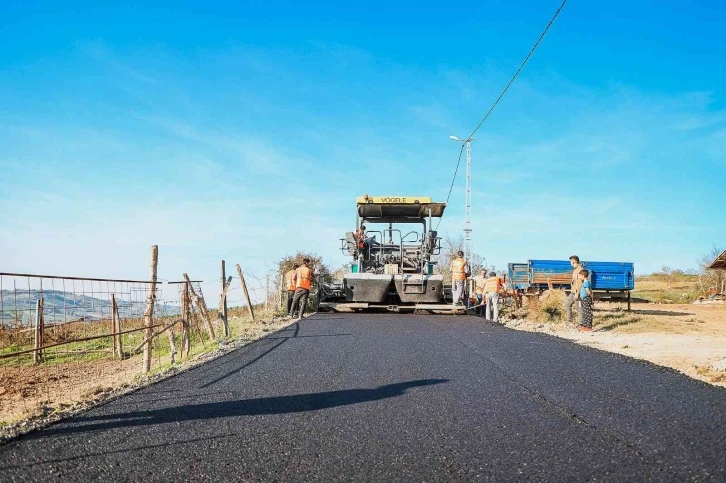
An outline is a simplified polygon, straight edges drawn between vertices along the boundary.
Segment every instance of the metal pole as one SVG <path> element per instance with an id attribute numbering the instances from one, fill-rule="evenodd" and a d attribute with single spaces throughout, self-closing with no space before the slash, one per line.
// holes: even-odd
<path id="1" fill-rule="evenodd" d="M 471 219 L 472 215 L 471 188 L 471 151 L 470 147 L 471 139 L 465 140 L 466 146 L 466 159 L 467 163 L 466 170 L 466 197 L 465 220 L 464 235 L 465 233 L 465 258 L 469 261 L 471 256 L 472 242 L 472 224 Z"/>

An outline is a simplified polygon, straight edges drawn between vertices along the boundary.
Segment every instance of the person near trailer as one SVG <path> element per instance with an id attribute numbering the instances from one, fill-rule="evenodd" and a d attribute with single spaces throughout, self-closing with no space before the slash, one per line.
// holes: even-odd
<path id="1" fill-rule="evenodd" d="M 485 306 L 484 291 L 487 278 L 487 273 L 485 269 L 482 269 L 479 274 L 473 278 L 474 284 L 474 291 L 476 299 L 476 303 L 477 307 L 475 311 L 476 315 L 485 315 Z"/>
<path id="2" fill-rule="evenodd" d="M 284 282 L 286 287 L 287 293 L 287 312 L 289 313 L 292 307 L 294 296 L 296 289 L 296 285 L 294 277 L 297 269 L 301 266 L 297 263 L 295 263 L 292 269 L 285 273 Z"/>
<path id="3" fill-rule="evenodd" d="M 310 260 L 306 258 L 303 260 L 302 265 L 296 269 L 293 279 L 296 287 L 291 308 L 290 307 L 289 316 L 293 317 L 297 310 L 297 320 L 301 320 L 304 315 L 308 300 L 309 295 L 312 285 L 313 273 L 310 267 Z"/>
<path id="4" fill-rule="evenodd" d="M 582 332 L 592 332 L 594 298 L 591 283 L 589 279 L 589 271 L 584 269 L 579 272 L 578 276 L 580 283 L 580 289 L 578 294 L 578 298 L 580 302 L 580 313 L 578 330 Z"/>
<path id="5" fill-rule="evenodd" d="M 499 299 L 500 293 L 504 287 L 502 280 L 497 276 L 495 272 L 490 272 L 488 277 L 485 283 L 484 290 L 486 305 L 486 313 L 485 317 L 487 320 L 491 320 L 495 322 L 499 322 Z"/>
<path id="6" fill-rule="evenodd" d="M 579 274 L 584 269 L 581 265 L 579 256 L 574 255 L 569 258 L 571 266 L 573 267 L 571 282 L 571 289 L 570 293 L 566 299 L 565 304 L 566 317 L 568 324 L 573 324 L 572 304 L 578 304 L 580 288 L 582 283 Z M 580 309 L 579 304 L 578 306 L 578 313 Z"/>
<path id="7" fill-rule="evenodd" d="M 470 269 L 467 261 L 465 260 L 463 251 L 458 251 L 456 257 L 452 259 L 450 267 L 452 276 L 452 287 L 453 305 L 461 305 L 465 292 L 465 286 L 467 278 L 470 276 Z"/>

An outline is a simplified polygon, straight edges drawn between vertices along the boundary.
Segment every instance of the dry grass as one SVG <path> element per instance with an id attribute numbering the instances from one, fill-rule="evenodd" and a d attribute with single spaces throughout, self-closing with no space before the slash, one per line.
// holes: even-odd
<path id="1" fill-rule="evenodd" d="M 564 290 L 547 290 L 540 296 L 528 296 L 524 298 L 523 306 L 521 309 L 505 314 L 505 319 L 526 319 L 532 321 L 546 323 L 558 323 L 564 321 L 565 313 L 565 309 L 564 305 L 567 296 Z"/>
<path id="2" fill-rule="evenodd" d="M 641 276 L 636 279 L 635 290 L 631 293 L 634 298 L 645 300 L 655 303 L 660 303 L 664 304 L 673 303 L 689 303 L 695 300 L 700 296 L 704 295 L 697 276 L 684 276 L 675 281 L 657 275 Z"/>

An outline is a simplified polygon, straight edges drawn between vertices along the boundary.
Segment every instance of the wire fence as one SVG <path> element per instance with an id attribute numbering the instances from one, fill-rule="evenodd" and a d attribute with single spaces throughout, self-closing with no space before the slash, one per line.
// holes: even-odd
<path id="1" fill-rule="evenodd" d="M 224 291 L 223 280 L 155 283 L 149 281 L 90 278 L 10 273 L 0 275 L 0 422 L 7 422 L 26 417 L 43 407 L 72 404 L 133 383 L 139 374 L 157 370 L 215 349 L 227 340 L 244 336 L 252 321 L 253 306 L 259 310 L 275 308 L 276 291 L 255 276 L 233 277 Z M 247 292 L 241 290 L 245 281 Z"/>

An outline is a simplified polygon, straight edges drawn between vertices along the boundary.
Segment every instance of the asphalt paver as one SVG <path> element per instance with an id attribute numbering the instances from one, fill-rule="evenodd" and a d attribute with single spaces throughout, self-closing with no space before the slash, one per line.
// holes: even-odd
<path id="1" fill-rule="evenodd" d="M 473 317 L 379 314 L 318 314 L 217 359 L 0 447 L 0 481 L 426 481 L 726 481 L 726 391 L 652 364 L 582 346 L 546 335 L 516 331 Z"/>

